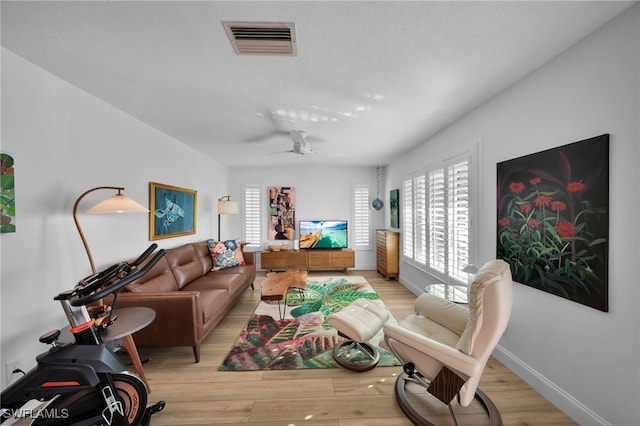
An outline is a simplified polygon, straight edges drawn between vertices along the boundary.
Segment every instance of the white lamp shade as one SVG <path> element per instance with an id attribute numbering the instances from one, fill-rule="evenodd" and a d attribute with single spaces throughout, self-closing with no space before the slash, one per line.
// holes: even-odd
<path id="1" fill-rule="evenodd" d="M 144 213 L 148 213 L 149 210 L 130 198 L 127 197 L 121 194 L 118 194 L 106 199 L 87 210 L 88 213 L 132 213 L 137 212 Z"/>
<path id="2" fill-rule="evenodd" d="M 218 203 L 218 214 L 239 214 L 240 212 L 239 204 L 237 201 L 223 200 L 219 200 Z"/>

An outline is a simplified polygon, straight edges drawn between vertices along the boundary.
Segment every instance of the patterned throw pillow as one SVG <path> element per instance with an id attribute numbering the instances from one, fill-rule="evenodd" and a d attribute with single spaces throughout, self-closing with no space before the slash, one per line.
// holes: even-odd
<path id="1" fill-rule="evenodd" d="M 240 244 L 234 240 L 220 241 L 216 241 L 209 239 L 207 243 L 213 262 L 213 266 L 212 271 L 229 268 L 237 266 L 242 266 L 246 264 L 242 253 Z"/>

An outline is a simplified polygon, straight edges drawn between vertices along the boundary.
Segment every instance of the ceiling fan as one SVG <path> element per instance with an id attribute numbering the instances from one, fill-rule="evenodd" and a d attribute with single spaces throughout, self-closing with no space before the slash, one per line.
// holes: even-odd
<path id="1" fill-rule="evenodd" d="M 284 153 L 292 153 L 300 155 L 314 154 L 319 151 L 314 150 L 306 139 L 306 132 L 298 130 L 290 130 L 289 134 L 293 142 L 293 147 L 291 150 L 275 152 L 268 155 Z"/>
<path id="2" fill-rule="evenodd" d="M 299 121 L 296 119 L 292 119 L 286 112 L 276 111 L 268 111 L 265 113 L 257 113 L 254 115 L 266 118 L 269 122 L 271 126 L 271 130 L 266 133 L 261 134 L 247 138 L 244 142 L 251 143 L 262 143 L 269 142 L 274 139 L 287 136 L 291 137 L 291 131 L 288 129 L 294 125 Z M 322 139 L 312 136 L 307 135 L 306 132 L 298 131 L 304 134 L 305 141 L 314 143 L 317 142 L 322 142 Z"/>

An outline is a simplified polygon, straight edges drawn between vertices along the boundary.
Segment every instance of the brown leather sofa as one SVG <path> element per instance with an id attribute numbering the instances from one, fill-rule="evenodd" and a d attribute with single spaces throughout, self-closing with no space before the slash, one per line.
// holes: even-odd
<path id="1" fill-rule="evenodd" d="M 143 277 L 127 286 L 119 295 L 116 304 L 116 308 L 144 306 L 154 309 L 156 313 L 155 322 L 133 335 L 137 346 L 192 346 L 196 364 L 200 359 L 200 344 L 221 320 L 249 286 L 253 289 L 253 284 L 256 274 L 254 253 L 248 252 L 243 253 L 247 265 L 212 271 L 213 262 L 206 242 L 202 241 L 166 250 L 166 255 Z"/>

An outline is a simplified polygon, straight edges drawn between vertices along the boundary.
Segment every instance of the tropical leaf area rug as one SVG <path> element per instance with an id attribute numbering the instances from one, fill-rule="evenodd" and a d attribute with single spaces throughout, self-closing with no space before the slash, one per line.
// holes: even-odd
<path id="1" fill-rule="evenodd" d="M 239 336 L 219 370 L 226 371 L 280 370 L 295 369 L 341 368 L 333 358 L 332 351 L 334 346 L 346 339 L 326 322 L 327 315 L 340 310 L 355 300 L 361 298 L 380 300 L 379 296 L 364 277 L 348 276 L 346 277 L 311 277 L 307 278 L 305 291 L 289 290 L 285 319 L 280 319 L 279 311 L 283 304 L 279 308 L 277 302 L 260 302 L 245 328 Z M 401 365 L 394 355 L 380 348 L 380 361 L 378 366 Z M 378 347 L 383 335 L 382 329 L 370 342 Z M 396 321 L 391 312 L 389 321 Z"/>

